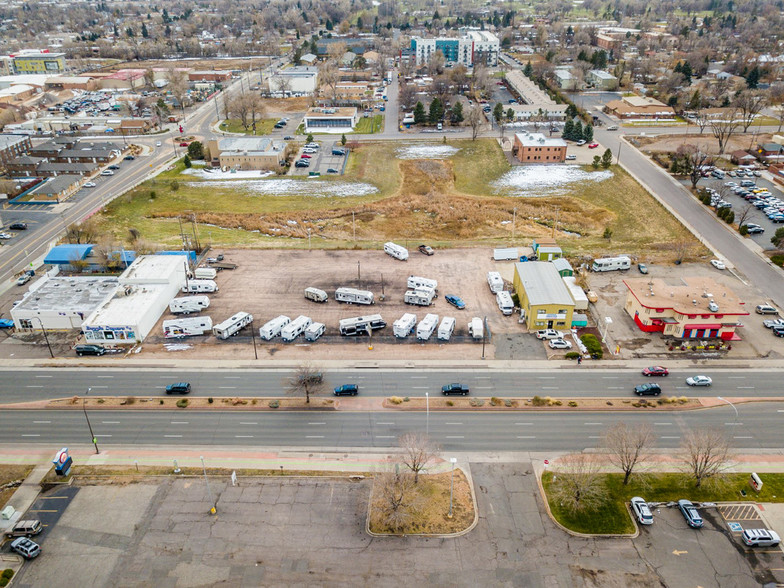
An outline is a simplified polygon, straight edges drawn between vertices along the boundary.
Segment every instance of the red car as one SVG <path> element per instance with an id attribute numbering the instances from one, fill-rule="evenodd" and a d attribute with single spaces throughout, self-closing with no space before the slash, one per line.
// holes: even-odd
<path id="1" fill-rule="evenodd" d="M 592 143 L 591 143 L 587 146 L 591 149 L 596 148 L 600 145 L 598 143 L 594 142 Z"/>
<path id="2" fill-rule="evenodd" d="M 190 144 L 187 142 L 182 142 L 178 145 L 181 147 L 186 147 Z"/>
<path id="3" fill-rule="evenodd" d="M 311 157 L 311 155 L 306 154 L 302 154 L 301 157 L 303 159 L 310 159 Z"/>
<path id="4" fill-rule="evenodd" d="M 659 366 L 652 366 L 646 368 L 642 370 L 642 374 L 649 377 L 652 376 L 667 376 L 669 372 L 665 367 Z"/>

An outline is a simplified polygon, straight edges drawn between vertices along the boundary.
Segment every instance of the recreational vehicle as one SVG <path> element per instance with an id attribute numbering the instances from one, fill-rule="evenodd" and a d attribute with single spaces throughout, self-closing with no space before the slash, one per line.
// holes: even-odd
<path id="1" fill-rule="evenodd" d="M 198 267 L 194 273 L 194 277 L 198 279 L 208 279 L 213 280 L 217 275 L 217 270 L 213 268 L 203 267 Z"/>
<path id="2" fill-rule="evenodd" d="M 448 341 L 453 333 L 455 328 L 456 321 L 454 317 L 444 317 L 438 329 L 437 336 L 438 340 Z"/>
<path id="3" fill-rule="evenodd" d="M 218 287 L 215 281 L 204 279 L 205 280 L 200 279 L 198 280 L 188 280 L 185 285 L 182 286 L 181 291 L 185 293 L 210 292 L 214 292 L 218 291 Z"/>
<path id="4" fill-rule="evenodd" d="M 305 289 L 304 294 L 305 298 L 312 301 L 321 303 L 322 302 L 328 302 L 328 296 L 326 292 L 322 290 L 313 287 L 309 287 Z"/>
<path id="5" fill-rule="evenodd" d="M 407 280 L 407 288 L 413 290 L 423 288 L 427 288 L 432 289 L 435 293 L 437 290 L 438 284 L 436 280 L 426 278 L 417 276 L 409 276 Z"/>
<path id="6" fill-rule="evenodd" d="M 499 272 L 492 271 L 487 273 L 487 278 L 488 284 L 492 293 L 495 294 L 502 291 L 504 287 L 504 281 Z"/>
<path id="7" fill-rule="evenodd" d="M 284 327 L 281 332 L 282 339 L 286 342 L 291 342 L 304 332 L 312 323 L 312 318 L 300 315 Z"/>
<path id="8" fill-rule="evenodd" d="M 224 321 L 213 327 L 213 334 L 220 339 L 226 339 L 237 334 L 242 329 L 251 323 L 253 319 L 252 315 L 246 312 L 239 312 Z"/>
<path id="9" fill-rule="evenodd" d="M 379 314 L 343 319 L 339 321 L 339 326 L 340 334 L 344 336 L 367 335 L 373 330 L 381 329 L 386 327 L 386 323 Z"/>
<path id="10" fill-rule="evenodd" d="M 438 325 L 439 317 L 437 314 L 427 314 L 417 327 L 417 339 L 424 341 L 428 340 L 431 336 Z"/>
<path id="11" fill-rule="evenodd" d="M 479 317 L 473 317 L 468 325 L 468 331 L 472 338 L 476 340 L 482 340 L 484 336 L 483 320 Z"/>
<path id="12" fill-rule="evenodd" d="M 320 336 L 324 334 L 326 328 L 324 324 L 319 322 L 315 322 L 308 326 L 304 332 L 304 336 L 306 341 L 312 342 L 317 340 Z"/>
<path id="13" fill-rule="evenodd" d="M 374 304 L 374 296 L 372 292 L 359 290 L 352 288 L 338 288 L 335 292 L 335 301 L 357 304 L 371 305 Z"/>
<path id="14" fill-rule="evenodd" d="M 410 313 L 406 313 L 400 318 L 393 322 L 393 333 L 395 337 L 401 338 L 405 338 L 414 331 L 417 322 L 416 315 Z"/>
<path id="15" fill-rule="evenodd" d="M 203 317 L 181 318 L 163 321 L 163 329 L 165 338 L 178 338 L 208 334 L 212 329 L 212 322 L 210 316 L 201 316 Z"/>
<path id="16" fill-rule="evenodd" d="M 600 272 L 620 270 L 629 270 L 631 266 L 631 261 L 629 257 L 625 256 L 620 256 L 616 257 L 595 259 L 591 268 L 593 272 Z"/>
<path id="17" fill-rule="evenodd" d="M 384 244 L 384 252 L 398 260 L 406 261 L 409 257 L 409 253 L 407 249 L 403 247 L 392 242 L 388 242 Z"/>
<path id="18" fill-rule="evenodd" d="M 261 327 L 259 333 L 260 338 L 264 340 L 270 340 L 275 337 L 280 335 L 283 328 L 291 322 L 290 317 L 283 315 L 277 317 L 270 320 Z"/>
<path id="19" fill-rule="evenodd" d="M 200 311 L 209 307 L 210 301 L 208 297 L 204 295 L 200 295 L 196 296 L 189 296 L 173 299 L 169 304 L 170 312 L 177 314 L 188 314 Z"/>
<path id="20" fill-rule="evenodd" d="M 511 295 L 508 291 L 501 291 L 496 294 L 496 298 L 497 304 L 503 315 L 507 316 L 512 314 L 514 310 L 514 304 Z"/>
<path id="21" fill-rule="evenodd" d="M 405 303 L 420 306 L 429 306 L 432 304 L 435 297 L 435 293 L 434 289 L 422 287 L 414 290 L 409 290 L 405 292 L 404 299 Z"/>

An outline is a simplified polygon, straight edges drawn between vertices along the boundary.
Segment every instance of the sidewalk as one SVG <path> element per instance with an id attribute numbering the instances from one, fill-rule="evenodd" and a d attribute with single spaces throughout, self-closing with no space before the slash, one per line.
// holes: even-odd
<path id="1" fill-rule="evenodd" d="M 39 460 L 35 462 L 21 462 L 24 463 L 38 463 L 31 473 L 17 489 L 8 501 L 8 505 L 12 506 L 16 511 L 8 520 L 0 518 L 0 533 L 4 533 L 15 525 L 32 505 L 37 498 L 41 490 L 40 483 L 53 466 L 52 461 L 52 457 L 45 461 Z M 10 463 L 20 463 L 15 460 Z M 9 463 L 4 460 L 2 463 Z"/>

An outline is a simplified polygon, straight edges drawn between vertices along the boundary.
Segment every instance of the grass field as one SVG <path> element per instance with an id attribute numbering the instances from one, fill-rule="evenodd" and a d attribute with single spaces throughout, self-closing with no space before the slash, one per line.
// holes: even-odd
<path id="1" fill-rule="evenodd" d="M 784 474 L 760 474 L 763 481 L 763 490 L 758 494 L 749 488 L 749 474 L 728 474 L 718 484 L 704 483 L 702 487 L 696 488 L 693 481 L 681 473 L 645 474 L 634 476 L 628 485 L 624 487 L 622 474 L 607 474 L 601 477 L 609 495 L 603 506 L 595 511 L 576 514 L 570 512 L 547 496 L 552 514 L 562 525 L 576 532 L 605 534 L 632 533 L 634 529 L 626 504 L 633 496 L 640 496 L 649 502 L 668 502 L 685 498 L 697 502 L 705 501 L 767 502 L 784 502 Z M 545 472 L 541 478 L 546 494 L 553 485 L 553 472 Z M 741 490 L 745 490 L 746 496 L 741 495 Z"/>
<path id="2" fill-rule="evenodd" d="M 33 470 L 33 466 L 29 465 L 2 465 L 0 468 L 0 486 L 19 480 L 24 480 L 29 474 Z M 0 509 L 4 508 L 11 497 L 17 488 L 13 487 L 0 490 Z"/>
<path id="3" fill-rule="evenodd" d="M 253 130 L 252 126 L 246 130 L 239 119 L 230 119 L 221 123 L 220 128 L 223 131 L 233 133 L 239 133 L 253 136 Z M 256 131 L 255 135 L 266 135 L 271 133 L 276 123 L 279 119 L 274 118 L 272 119 L 264 119 L 256 122 Z"/>
<path id="4" fill-rule="evenodd" d="M 384 132 L 384 117 L 380 114 L 365 118 L 361 117 L 358 121 L 353 134 L 371 134 Z"/>

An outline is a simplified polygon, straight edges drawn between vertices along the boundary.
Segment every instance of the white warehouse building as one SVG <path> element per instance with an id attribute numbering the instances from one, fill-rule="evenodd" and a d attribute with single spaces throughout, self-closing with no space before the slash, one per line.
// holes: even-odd
<path id="1" fill-rule="evenodd" d="M 139 256 L 118 279 L 119 286 L 115 295 L 100 306 L 83 322 L 82 329 L 87 343 L 110 344 L 135 344 L 144 340 L 185 282 L 187 259 L 184 251 L 182 255 L 157 255 Z"/>
<path id="2" fill-rule="evenodd" d="M 296 94 L 311 95 L 315 92 L 317 85 L 318 67 L 314 66 L 296 66 L 278 70 L 268 78 L 269 92 L 274 95 L 279 93 L 285 97 L 291 94 Z"/>

